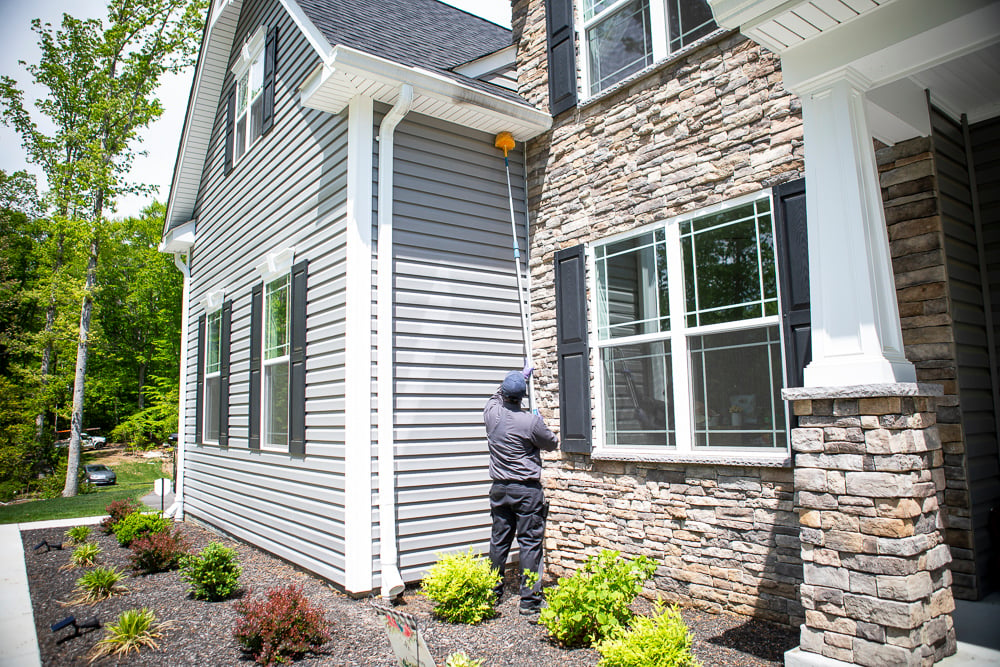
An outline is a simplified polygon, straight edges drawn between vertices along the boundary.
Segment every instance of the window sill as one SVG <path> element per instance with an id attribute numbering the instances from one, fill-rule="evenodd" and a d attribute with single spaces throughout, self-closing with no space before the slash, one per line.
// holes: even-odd
<path id="1" fill-rule="evenodd" d="M 672 53 L 666 58 L 656 62 L 644 69 L 640 70 L 605 89 L 589 97 L 583 97 L 583 91 L 580 91 L 580 99 L 576 108 L 582 110 L 606 99 L 646 77 L 674 64 L 690 55 L 694 52 L 710 44 L 717 42 L 730 35 L 739 34 L 739 30 L 729 30 L 720 28 L 715 31 L 679 50 Z"/>
<path id="2" fill-rule="evenodd" d="M 684 454 L 672 453 L 650 453 L 631 451 L 604 450 L 594 450 L 589 457 L 595 461 L 614 461 L 638 463 L 667 463 L 751 467 L 792 468 L 792 457 L 786 452 L 771 455 L 751 454 L 745 454 L 737 452 L 726 452 L 718 454 L 688 453 Z"/>

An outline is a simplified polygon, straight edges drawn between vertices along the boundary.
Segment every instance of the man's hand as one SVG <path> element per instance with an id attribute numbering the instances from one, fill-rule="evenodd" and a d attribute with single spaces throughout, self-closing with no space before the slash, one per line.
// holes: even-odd
<path id="1" fill-rule="evenodd" d="M 522 373 L 526 381 L 529 379 L 534 369 L 529 359 L 525 359 L 525 363 L 523 368 Z"/>

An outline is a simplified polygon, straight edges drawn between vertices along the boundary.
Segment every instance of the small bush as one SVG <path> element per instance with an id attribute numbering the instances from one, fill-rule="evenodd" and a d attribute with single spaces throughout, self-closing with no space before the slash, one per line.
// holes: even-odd
<path id="1" fill-rule="evenodd" d="M 120 614 L 115 622 L 107 625 L 106 635 L 95 646 L 90 659 L 90 663 L 108 655 L 125 656 L 134 651 L 138 653 L 141 647 L 156 649 L 159 645 L 156 641 L 162 637 L 162 631 L 168 624 L 157 624 L 154 613 L 149 608 L 126 610 Z"/>
<path id="2" fill-rule="evenodd" d="M 141 508 L 140 504 L 133 498 L 125 498 L 125 499 L 113 501 L 106 506 L 105 510 L 109 516 L 102 520 L 100 525 L 101 529 L 104 534 L 112 534 L 114 531 L 114 525 L 132 513 L 138 512 Z"/>
<path id="3" fill-rule="evenodd" d="M 181 558 L 187 553 L 187 544 L 178 528 L 173 531 L 166 531 L 152 534 L 137 538 L 129 545 L 132 552 L 130 559 L 133 570 L 143 574 L 150 574 L 172 570 L 179 567 Z"/>
<path id="4" fill-rule="evenodd" d="M 446 660 L 445 667 L 481 667 L 484 661 L 481 659 L 477 660 L 470 657 L 463 651 L 457 651 L 457 652 L 450 654 Z"/>
<path id="5" fill-rule="evenodd" d="M 70 567 L 90 567 L 96 565 L 97 561 L 97 556 L 102 552 L 102 548 L 97 543 L 89 542 L 77 546 L 72 553 L 70 559 Z"/>
<path id="6" fill-rule="evenodd" d="M 82 575 L 76 582 L 75 596 L 70 600 L 70 604 L 92 604 L 100 600 L 125 592 L 125 588 L 119 584 L 125 576 L 122 572 L 114 568 L 98 566 Z"/>
<path id="7" fill-rule="evenodd" d="M 181 561 L 181 578 L 190 583 L 190 591 L 195 598 L 216 601 L 224 599 L 236 592 L 241 571 L 236 551 L 216 542 L 212 542 L 198 554 L 182 556 Z"/>
<path id="8" fill-rule="evenodd" d="M 633 616 L 630 605 L 641 591 L 643 582 L 652 577 L 656 564 L 643 555 L 631 561 L 623 560 L 618 551 L 604 550 L 597 555 L 589 557 L 581 569 L 571 577 L 559 579 L 557 586 L 548 590 L 546 594 L 548 606 L 541 609 L 538 622 L 546 628 L 550 636 L 563 646 L 591 646 L 618 632 Z"/>
<path id="9" fill-rule="evenodd" d="M 494 615 L 494 587 L 501 576 L 490 564 L 486 558 L 477 556 L 470 551 L 439 555 L 438 560 L 428 571 L 422 582 L 422 593 L 436 603 L 434 614 L 447 622 L 475 624 Z"/>
<path id="10" fill-rule="evenodd" d="M 268 666 L 285 662 L 287 658 L 297 659 L 309 652 L 317 650 L 330 639 L 327 622 L 321 609 L 310 605 L 299 587 L 291 586 L 269 589 L 265 594 L 265 599 L 250 599 L 238 601 L 234 606 L 239 617 L 234 635 L 244 649 L 251 654 L 257 663 Z"/>
<path id="11" fill-rule="evenodd" d="M 74 526 L 67 530 L 65 534 L 69 541 L 74 544 L 82 544 L 88 540 L 92 529 L 87 525 L 81 525 L 79 526 Z"/>
<path id="12" fill-rule="evenodd" d="M 129 546 L 134 540 L 154 534 L 168 531 L 171 524 L 170 520 L 154 513 L 148 514 L 134 512 L 115 524 L 113 528 L 116 538 L 121 546 Z"/>
<path id="13" fill-rule="evenodd" d="M 691 651 L 691 636 L 678 610 L 674 607 L 665 607 L 658 602 L 652 615 L 635 617 L 629 629 L 599 643 L 596 647 L 601 656 L 598 667 L 700 667 L 700 663 L 696 660 Z"/>
<path id="14" fill-rule="evenodd" d="M 51 499 L 61 497 L 62 493 L 64 489 L 67 475 L 67 462 L 61 461 L 53 473 L 42 479 L 39 487 L 40 493 L 43 499 Z M 82 464 L 78 468 L 77 478 L 78 482 L 78 494 L 82 495 L 96 492 L 96 488 L 88 482 L 86 472 Z"/>

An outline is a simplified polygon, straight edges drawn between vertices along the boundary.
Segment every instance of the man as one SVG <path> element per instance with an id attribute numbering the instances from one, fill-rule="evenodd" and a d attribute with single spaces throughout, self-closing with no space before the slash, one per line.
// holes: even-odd
<path id="1" fill-rule="evenodd" d="M 518 541 L 522 574 L 520 581 L 520 612 L 525 615 L 537 614 L 542 602 L 538 587 L 529 586 L 524 571 L 541 574 L 542 547 L 545 517 L 544 499 L 541 483 L 541 450 L 551 451 L 557 448 L 557 439 L 539 415 L 521 410 L 521 401 L 527 391 L 527 380 L 533 369 L 526 365 L 524 371 L 510 371 L 498 390 L 488 401 L 483 411 L 490 454 L 490 476 L 493 481 L 490 493 L 492 528 L 490 555 L 492 567 L 504 574 L 508 554 L 515 535 Z M 498 602 L 503 592 L 502 579 L 495 589 Z"/>

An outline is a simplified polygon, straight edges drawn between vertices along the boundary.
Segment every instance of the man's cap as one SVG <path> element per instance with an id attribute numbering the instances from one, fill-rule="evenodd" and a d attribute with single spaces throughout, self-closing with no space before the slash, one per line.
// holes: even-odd
<path id="1" fill-rule="evenodd" d="M 525 396 L 527 389 L 525 379 L 521 371 L 510 371 L 507 374 L 500 388 L 501 393 L 508 398 L 513 399 L 520 399 Z"/>

